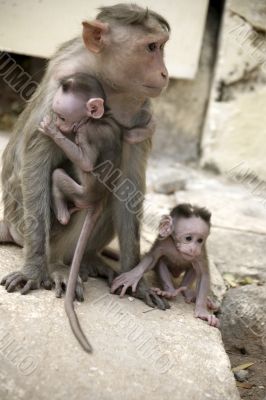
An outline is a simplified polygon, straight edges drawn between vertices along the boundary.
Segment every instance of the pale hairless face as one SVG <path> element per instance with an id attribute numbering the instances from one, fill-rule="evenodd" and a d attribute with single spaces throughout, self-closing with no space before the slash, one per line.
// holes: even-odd
<path id="1" fill-rule="evenodd" d="M 77 129 L 78 125 L 88 118 L 86 106 L 86 100 L 80 96 L 75 95 L 72 93 L 63 93 L 61 87 L 56 94 L 53 102 L 52 109 L 55 114 L 55 124 L 58 129 L 63 133 L 69 133 Z"/>
<path id="2" fill-rule="evenodd" d="M 207 223 L 200 217 L 192 216 L 193 217 L 186 218 L 180 217 L 177 221 L 173 231 L 172 236 L 179 251 L 181 253 L 185 260 L 190 261 L 200 256 L 204 244 L 210 232 L 210 229 Z"/>

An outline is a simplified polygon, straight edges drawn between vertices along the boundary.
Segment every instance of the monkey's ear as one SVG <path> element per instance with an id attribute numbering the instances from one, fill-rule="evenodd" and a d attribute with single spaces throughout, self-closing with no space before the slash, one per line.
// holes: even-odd
<path id="1" fill-rule="evenodd" d="M 98 119 L 102 117 L 104 113 L 104 100 L 101 98 L 91 98 L 91 99 L 87 101 L 86 105 L 87 111 L 87 115 L 92 118 L 94 119 Z"/>
<path id="2" fill-rule="evenodd" d="M 97 20 L 89 22 L 87 21 L 82 21 L 83 29 L 83 35 L 82 33 L 84 43 L 87 49 L 95 53 L 99 53 L 104 47 L 106 43 L 106 37 L 104 38 L 105 34 L 108 33 L 109 29 L 109 25 L 108 23 L 104 23 L 98 20 Z"/>
<path id="3" fill-rule="evenodd" d="M 165 238 L 169 236 L 172 233 L 173 229 L 173 220 L 171 216 L 169 215 L 163 215 L 160 221 L 159 228 L 159 236 L 163 238 Z"/>

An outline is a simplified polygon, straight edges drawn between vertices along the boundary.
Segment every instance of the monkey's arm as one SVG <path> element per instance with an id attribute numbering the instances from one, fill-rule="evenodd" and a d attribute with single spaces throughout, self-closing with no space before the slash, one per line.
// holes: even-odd
<path id="1" fill-rule="evenodd" d="M 132 287 L 132 291 L 135 292 L 139 281 L 142 278 L 146 271 L 151 270 L 155 265 L 158 260 L 158 256 L 151 251 L 151 252 L 144 256 L 141 262 L 134 268 L 130 272 L 123 273 L 116 278 L 113 282 L 111 288 L 111 293 L 113 293 L 121 286 L 123 286 L 120 296 L 121 297 L 125 296 L 126 290 L 130 287 Z"/>
<path id="2" fill-rule="evenodd" d="M 21 188 L 22 192 L 21 196 L 15 199 L 17 208 L 23 208 L 23 221 L 14 219 L 16 229 L 22 232 L 24 240 L 24 248 L 25 260 L 22 269 L 6 276 L 2 279 L 1 284 L 5 285 L 7 291 L 12 292 L 18 287 L 22 288 L 20 293 L 25 294 L 31 290 L 39 288 L 42 284 L 47 288 L 52 287 L 48 277 L 46 251 L 46 247 L 49 242 L 50 214 L 50 190 L 51 161 L 55 156 L 56 150 L 54 145 L 47 143 L 46 138 L 40 138 L 37 130 L 23 149 L 22 167 L 20 172 L 22 181 Z M 15 213 L 14 217 L 19 218 Z M 40 200 L 42 205 L 40 208 Z"/>
<path id="3" fill-rule="evenodd" d="M 203 260 L 196 261 L 192 263 L 197 275 L 197 289 L 195 313 L 195 317 L 208 321 L 208 324 L 212 326 L 219 327 L 219 322 L 218 318 L 214 315 L 210 314 L 207 309 L 208 298 L 208 294 L 210 290 L 210 277 L 208 264 L 207 260 L 203 259 Z"/>
<path id="4" fill-rule="evenodd" d="M 194 268 L 192 267 L 190 267 L 190 268 L 186 270 L 183 278 L 181 282 L 181 286 L 185 286 L 188 288 L 183 292 L 184 298 L 185 296 L 185 301 L 189 303 L 197 301 L 196 300 L 196 293 L 195 289 L 191 288 L 190 287 L 195 280 L 196 278 L 196 272 Z"/>
<path id="5" fill-rule="evenodd" d="M 151 143 L 149 139 L 141 143 L 133 145 L 124 142 L 123 147 L 121 169 L 123 173 L 120 177 L 117 183 L 118 189 L 114 201 L 115 227 L 117 231 L 119 239 L 121 259 L 121 268 L 123 272 L 127 272 L 139 263 L 140 259 L 140 222 L 143 206 L 143 202 L 145 191 L 145 172 L 148 153 L 150 149 Z M 140 281 L 136 291 L 135 296 L 145 301 L 148 305 L 152 307 L 156 306 L 161 309 L 170 308 L 166 300 L 162 299 L 151 291 L 143 278 Z"/>
<path id="6" fill-rule="evenodd" d="M 95 146 L 89 144 L 86 138 L 86 132 L 77 133 L 79 139 L 79 143 L 78 145 L 70 140 L 55 127 L 51 125 L 49 118 L 45 118 L 41 123 L 39 129 L 42 133 L 48 136 L 63 150 L 65 154 L 69 159 L 71 161 L 84 172 L 91 172 L 95 164 L 98 154 Z"/>
<path id="7" fill-rule="evenodd" d="M 164 261 L 160 260 L 157 266 L 156 267 L 156 271 L 158 275 L 163 288 L 163 290 L 162 290 L 158 288 L 152 288 L 153 291 L 157 294 L 168 299 L 172 299 L 176 297 L 178 294 L 183 292 L 186 288 L 185 286 L 181 284 L 181 286 L 177 290 L 174 286 L 172 281 L 172 277 L 166 264 Z"/>

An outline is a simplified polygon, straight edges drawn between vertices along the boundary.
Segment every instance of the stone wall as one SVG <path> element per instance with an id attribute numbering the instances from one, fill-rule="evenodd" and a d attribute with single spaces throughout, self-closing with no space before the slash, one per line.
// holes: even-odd
<path id="1" fill-rule="evenodd" d="M 192 80 L 172 79 L 166 92 L 153 102 L 153 106 L 157 123 L 157 128 L 153 146 L 153 155 L 160 154 L 160 156 L 171 156 L 178 161 L 189 161 L 198 159 L 202 128 L 204 122 L 209 95 L 214 63 L 216 52 L 216 42 L 219 24 L 219 14 L 216 8 L 210 6 L 208 14 L 206 26 L 203 41 L 198 71 L 196 77 Z"/>
<path id="2" fill-rule="evenodd" d="M 266 25 L 266 2 L 257 0 L 251 2 L 247 0 L 230 0 L 226 4 L 220 38 L 220 43 L 214 80 L 201 146 L 202 152 L 201 165 L 229 175 L 234 178 L 252 182 L 265 179 L 266 169 L 265 157 L 266 151 Z"/>

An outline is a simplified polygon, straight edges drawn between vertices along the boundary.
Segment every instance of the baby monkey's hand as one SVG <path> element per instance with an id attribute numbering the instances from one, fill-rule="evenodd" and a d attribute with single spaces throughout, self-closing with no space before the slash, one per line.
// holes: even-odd
<path id="1" fill-rule="evenodd" d="M 40 123 L 40 124 L 38 128 L 40 132 L 47 136 L 52 137 L 58 133 L 58 131 L 57 129 L 52 122 L 52 118 L 48 115 L 46 115 Z"/>
<path id="2" fill-rule="evenodd" d="M 139 274 L 137 270 L 135 269 L 125 273 L 120 274 L 113 282 L 111 286 L 111 293 L 115 293 L 118 288 L 122 286 L 121 294 L 120 292 L 120 297 L 124 296 L 128 288 L 132 287 L 132 293 L 136 292 L 137 287 L 138 283 L 141 278 L 143 274 Z"/>

